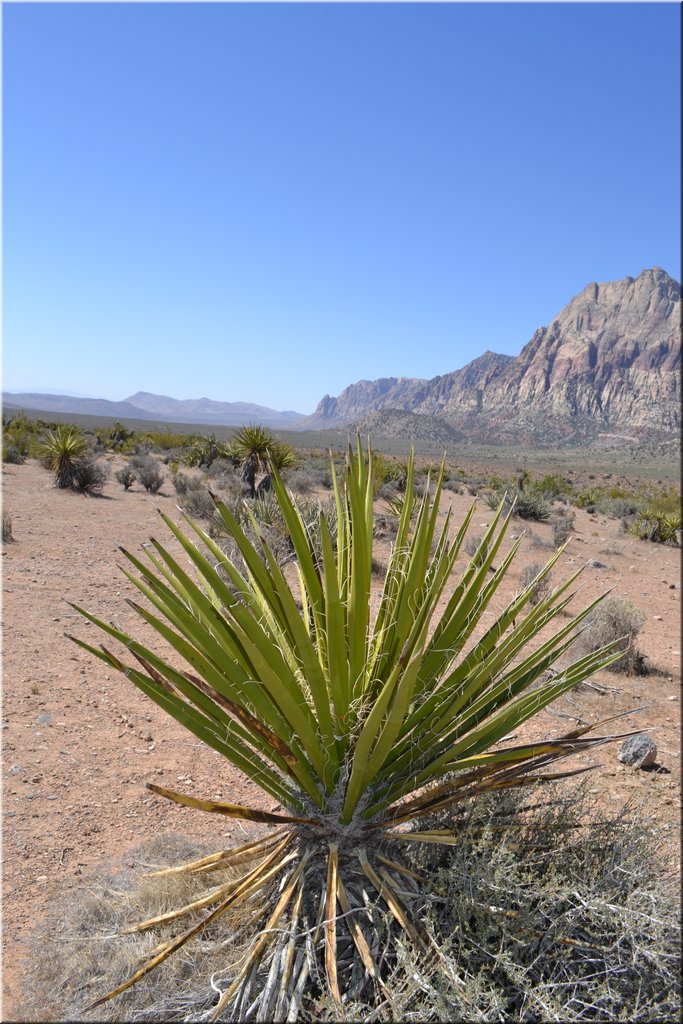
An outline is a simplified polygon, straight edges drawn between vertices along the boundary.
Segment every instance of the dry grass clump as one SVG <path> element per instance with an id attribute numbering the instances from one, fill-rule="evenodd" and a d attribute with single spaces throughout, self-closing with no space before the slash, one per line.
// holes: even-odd
<path id="1" fill-rule="evenodd" d="M 179 836 L 160 836 L 140 846 L 128 857 L 136 866 L 117 874 L 105 869 L 98 871 L 80 889 L 64 895 L 48 920 L 37 929 L 33 956 L 25 985 L 23 1021 L 114 1021 L 119 1022 L 200 1020 L 217 998 L 211 983 L 212 974 L 236 968 L 242 949 L 239 940 L 240 929 L 251 933 L 250 916 L 238 913 L 230 920 L 231 930 L 209 928 L 127 992 L 96 1010 L 84 1012 L 84 1007 L 105 990 L 123 981 L 154 954 L 155 948 L 200 919 L 203 912 L 149 930 L 126 934 L 126 930 L 145 920 L 174 911 L 232 876 L 226 871 L 154 876 L 152 872 L 202 857 L 208 851 Z M 237 877 L 241 869 L 234 867 L 231 875 Z"/>
<path id="2" fill-rule="evenodd" d="M 537 581 L 532 591 L 530 603 L 533 607 L 550 595 L 552 587 L 551 576 L 548 575 Z M 521 589 L 524 589 L 532 584 L 542 572 L 544 568 L 544 563 L 533 562 L 526 565 L 522 571 L 520 582 Z"/>
<path id="3" fill-rule="evenodd" d="M 644 826 L 631 807 L 607 819 L 592 803 L 585 787 L 547 789 L 541 792 L 482 798 L 456 818 L 463 839 L 451 849 L 410 844 L 413 870 L 436 879 L 432 897 L 418 896 L 416 882 L 404 874 L 405 899 L 422 901 L 422 918 L 444 955 L 441 969 L 415 954 L 404 944 L 389 943 L 389 931 L 396 926 L 368 895 L 373 917 L 372 945 L 385 983 L 372 1002 L 348 1001 L 341 1011 L 325 995 L 323 954 L 303 932 L 297 948 L 312 959 L 312 978 L 320 977 L 320 992 L 298 1008 L 299 1021 L 540 1021 L 567 1022 L 627 1020 L 635 1022 L 673 1020 L 680 1016 L 679 951 L 679 887 L 664 872 L 655 831 Z M 218 883 L 215 875 L 144 877 L 135 872 L 113 877 L 102 872 L 82 891 L 68 895 L 39 932 L 27 988 L 25 1020 L 207 1021 L 243 956 L 253 915 L 250 906 L 195 939 L 127 992 L 88 1014 L 81 1007 L 131 974 L 173 930 L 120 935 L 126 926 L 190 900 L 197 891 Z M 138 871 L 181 861 L 194 854 L 188 842 L 161 837 L 137 851 Z M 249 1019 L 247 998 L 238 1016 L 219 1019 Z"/>
<path id="4" fill-rule="evenodd" d="M 606 643 L 618 639 L 623 639 L 623 652 L 621 657 L 610 666 L 611 671 L 630 675 L 647 673 L 643 656 L 636 646 L 636 640 L 644 625 L 645 617 L 630 601 L 614 596 L 607 598 L 591 612 L 585 621 L 585 627 L 578 641 L 579 647 L 587 653 L 596 650 Z"/>

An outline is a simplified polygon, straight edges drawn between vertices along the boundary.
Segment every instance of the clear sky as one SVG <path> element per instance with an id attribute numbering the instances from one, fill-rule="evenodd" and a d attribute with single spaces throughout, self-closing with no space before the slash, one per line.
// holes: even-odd
<path id="1" fill-rule="evenodd" d="M 355 380 L 391 376 L 430 377 L 459 368 L 486 350 L 514 354 L 589 282 L 619 279 L 658 264 L 680 281 L 680 8 L 677 3 L 537 4 L 27 4 L 3 3 L 4 345 L 3 387 L 7 390 L 51 390 L 118 400 L 140 390 L 186 398 L 244 401 L 305 413 Z"/>

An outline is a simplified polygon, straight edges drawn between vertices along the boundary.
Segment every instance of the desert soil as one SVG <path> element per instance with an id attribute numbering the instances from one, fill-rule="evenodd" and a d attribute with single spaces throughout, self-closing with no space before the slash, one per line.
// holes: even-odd
<path id="1" fill-rule="evenodd" d="M 120 545 L 137 554 L 152 534 L 174 549 L 157 509 L 177 517 L 176 498 L 168 478 L 158 495 L 149 495 L 137 485 L 125 493 L 112 475 L 121 460 L 110 456 L 112 473 L 101 498 L 88 498 L 53 488 L 51 475 L 36 463 L 3 467 L 3 507 L 11 516 L 14 541 L 3 545 L 3 897 L 3 1021 L 22 1020 L 22 975 L 30 959 L 32 931 L 58 894 L 77 891 L 98 866 L 129 862 L 132 849 L 155 834 L 182 834 L 219 850 L 253 834 L 249 826 L 175 806 L 144 789 L 147 780 L 200 796 L 268 808 L 273 802 L 143 696 L 131 683 L 67 639 L 69 633 L 97 645 L 103 637 L 67 603 L 71 601 L 141 637 L 145 629 L 125 599 L 140 595 L 123 573 Z M 594 722 L 632 707 L 642 711 L 613 725 L 615 732 L 643 728 L 655 739 L 659 752 L 655 768 L 639 771 L 617 761 L 618 742 L 582 755 L 584 763 L 598 766 L 588 778 L 600 801 L 613 810 L 631 798 L 663 836 L 666 868 L 677 869 L 680 795 L 680 550 L 643 542 L 624 534 L 618 521 L 577 511 L 573 541 L 552 576 L 557 583 L 592 558 L 604 563 L 604 568 L 586 567 L 577 610 L 605 589 L 632 602 L 646 617 L 638 645 L 652 671 L 647 675 L 628 677 L 606 672 L 543 713 L 534 727 L 555 736 L 573 727 L 576 718 Z M 545 561 L 551 555 L 549 526 L 515 520 L 512 531 L 528 533 L 498 606 L 516 589 L 525 563 Z M 458 523 L 473 500 L 469 496 L 448 494 Z M 492 513 L 480 503 L 471 530 L 481 534 Z"/>

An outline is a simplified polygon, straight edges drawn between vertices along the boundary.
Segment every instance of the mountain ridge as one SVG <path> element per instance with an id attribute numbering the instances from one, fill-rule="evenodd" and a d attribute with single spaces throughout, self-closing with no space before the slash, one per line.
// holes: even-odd
<path id="1" fill-rule="evenodd" d="M 460 369 L 428 380 L 383 377 L 379 390 L 371 380 L 350 385 L 336 398 L 327 395 L 305 422 L 307 429 L 348 426 L 374 413 L 393 409 L 440 418 L 475 440 L 490 442 L 566 442 L 614 428 L 629 428 L 631 432 L 668 435 L 680 429 L 680 286 L 663 269 L 655 267 L 619 281 L 589 284 L 546 326 L 538 329 L 516 357 L 487 352 Z"/>
<path id="2" fill-rule="evenodd" d="M 119 401 L 91 398 L 78 398 L 70 395 L 14 392 L 3 391 L 3 402 L 32 411 L 80 414 L 99 416 L 110 416 L 116 419 L 143 419 L 152 423 L 169 421 L 209 426 L 241 426 L 255 422 L 275 428 L 290 429 L 303 418 L 302 414 L 292 411 L 282 412 L 251 403 L 237 402 L 217 402 L 206 398 L 182 400 L 145 392 L 138 392 L 126 399 Z"/>

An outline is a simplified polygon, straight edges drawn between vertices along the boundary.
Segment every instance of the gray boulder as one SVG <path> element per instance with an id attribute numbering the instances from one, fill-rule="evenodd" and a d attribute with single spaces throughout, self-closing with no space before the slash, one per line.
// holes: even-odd
<path id="1" fill-rule="evenodd" d="M 644 732 L 626 739 L 619 750 L 618 757 L 622 763 L 638 768 L 643 768 L 655 763 L 657 755 L 657 746 L 653 739 Z"/>

